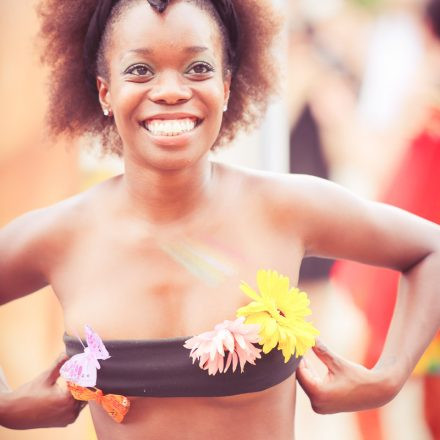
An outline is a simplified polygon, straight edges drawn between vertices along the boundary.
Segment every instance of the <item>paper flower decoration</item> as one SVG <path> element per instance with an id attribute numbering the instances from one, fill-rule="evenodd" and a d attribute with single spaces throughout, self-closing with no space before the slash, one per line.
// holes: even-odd
<path id="1" fill-rule="evenodd" d="M 130 407 L 130 402 L 128 398 L 122 395 L 110 394 L 105 395 L 100 389 L 96 389 L 96 391 L 91 390 L 88 388 L 82 387 L 71 382 L 67 382 L 68 388 L 74 398 L 81 401 L 96 401 L 117 423 L 122 423 L 122 422 Z"/>
<path id="2" fill-rule="evenodd" d="M 261 349 L 255 347 L 253 344 L 258 342 L 260 326 L 244 324 L 244 318 L 238 318 L 233 321 L 226 320 L 221 323 L 216 325 L 213 331 L 204 332 L 185 341 L 184 348 L 191 349 L 190 356 L 193 360 L 193 364 L 197 359 L 201 368 L 208 371 L 208 375 L 214 375 L 218 372 L 223 373 L 232 365 L 232 370 L 235 371 L 239 362 L 241 371 L 242 372 L 247 361 L 255 366 L 255 359 L 261 357 L 260 353 Z M 226 353 L 227 357 L 225 362 Z"/>
<path id="3" fill-rule="evenodd" d="M 261 329 L 259 334 L 260 338 L 259 342 L 263 347 L 263 352 L 268 354 L 278 343 L 278 349 L 282 351 L 286 364 L 292 355 L 301 356 L 311 347 L 315 345 L 315 337 L 320 333 L 311 323 L 306 321 L 305 317 L 311 314 L 309 307 L 310 302 L 306 293 L 301 291 L 297 288 L 289 286 L 289 278 L 270 270 L 259 270 L 257 274 L 257 282 L 259 293 L 255 292 L 247 283 L 242 282 L 240 289 L 254 301 L 238 309 L 237 316 L 246 318 L 245 324 L 259 324 Z"/>
<path id="4" fill-rule="evenodd" d="M 80 338 L 79 340 L 84 348 L 84 352 L 75 355 L 65 362 L 60 369 L 60 375 L 66 380 L 74 383 L 83 387 L 93 387 L 96 385 L 97 377 L 97 370 L 101 368 L 98 360 L 105 360 L 111 357 L 98 334 L 94 332 L 90 326 L 85 325 L 85 330 L 87 345 L 85 348 Z"/>

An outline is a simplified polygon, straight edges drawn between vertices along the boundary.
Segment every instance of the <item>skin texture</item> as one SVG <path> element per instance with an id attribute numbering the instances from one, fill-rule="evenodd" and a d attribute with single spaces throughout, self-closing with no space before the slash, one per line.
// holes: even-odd
<path id="1" fill-rule="evenodd" d="M 12 429 L 29 429 L 51 427 L 63 427 L 75 421 L 84 404 L 73 399 L 65 384 L 61 384 L 57 383 L 60 367 L 67 359 L 66 354 L 60 355 L 52 366 L 30 382 L 24 384 L 14 391 L 7 391 L 2 387 L 2 397 L 0 400 L 0 425 Z"/>
<path id="2" fill-rule="evenodd" d="M 398 392 L 437 328 L 440 317 L 438 290 L 440 283 L 440 227 L 395 208 L 359 199 L 337 185 L 308 176 L 271 174 L 221 165 L 208 160 L 207 155 L 219 131 L 224 104 L 229 96 L 228 78 L 222 76 L 220 38 L 208 15 L 188 3 L 175 3 L 161 16 L 148 9 L 134 5 L 121 19 L 108 52 L 110 79 L 98 78 L 101 106 L 111 109 L 124 145 L 125 174 L 111 179 L 83 193 L 47 208 L 23 215 L 0 231 L 0 302 L 7 302 L 51 284 L 63 308 L 66 332 L 73 334 L 90 323 L 103 339 L 146 339 L 192 335 L 212 329 L 217 322 L 234 318 L 236 309 L 250 301 L 238 288 L 241 279 L 253 285 L 258 268 L 274 269 L 289 276 L 292 284 L 297 285 L 300 263 L 305 254 L 344 258 L 400 269 L 404 274 L 391 331 L 379 364 L 372 371 L 343 359 L 319 342 L 315 351 L 330 371 L 325 378 L 317 377 L 303 363 L 297 376 L 317 412 L 326 413 L 364 409 L 383 405 Z M 262 392 L 218 398 L 132 398 L 132 407 L 123 424 L 117 426 L 97 405 L 90 404 L 99 439 L 206 439 L 222 440 L 231 438 L 292 440 L 295 409 L 295 375 L 280 384 Z M 194 275 L 164 252 L 164 245 L 181 245 L 188 240 L 227 261 L 235 270 L 214 286 Z M 173 138 L 154 137 L 141 124 L 148 116 L 166 113 L 191 113 L 204 121 L 193 132 Z M 215 73 L 202 78 L 188 71 L 195 61 L 209 62 L 215 66 Z M 124 73 L 132 65 L 151 65 L 153 74 L 146 79 L 147 69 L 135 70 L 142 78 Z M 147 46 L 150 52 L 126 57 L 127 51 Z M 193 54 L 186 49 L 195 46 L 208 48 Z"/>

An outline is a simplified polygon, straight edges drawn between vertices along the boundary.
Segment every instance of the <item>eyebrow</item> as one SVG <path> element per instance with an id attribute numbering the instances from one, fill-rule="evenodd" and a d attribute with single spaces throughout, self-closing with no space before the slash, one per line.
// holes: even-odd
<path id="1" fill-rule="evenodd" d="M 202 46 L 190 46 L 183 49 L 184 52 L 190 54 L 195 54 L 208 51 L 209 49 L 208 47 Z M 155 52 L 151 49 L 147 48 L 139 48 L 135 49 L 131 49 L 124 53 L 124 56 L 132 53 L 144 55 L 150 55 L 154 53 Z"/>

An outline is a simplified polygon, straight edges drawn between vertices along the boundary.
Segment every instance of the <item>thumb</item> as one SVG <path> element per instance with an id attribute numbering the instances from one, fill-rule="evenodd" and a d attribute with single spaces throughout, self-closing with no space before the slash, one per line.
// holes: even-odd
<path id="1" fill-rule="evenodd" d="M 66 361 L 69 357 L 65 353 L 61 353 L 57 358 L 51 367 L 44 372 L 45 377 L 48 384 L 53 385 L 57 380 L 60 375 L 60 371 L 59 371 L 62 366 Z"/>
<path id="2" fill-rule="evenodd" d="M 342 358 L 331 350 L 318 338 L 314 347 L 312 348 L 317 357 L 322 361 L 331 374 L 337 371 L 341 368 L 343 362 L 343 358 Z"/>
<path id="3" fill-rule="evenodd" d="M 317 375 L 313 368 L 310 364 L 306 359 L 307 358 L 302 358 L 296 372 L 297 379 L 306 394 L 310 397 L 318 390 L 322 382 L 321 378 Z"/>

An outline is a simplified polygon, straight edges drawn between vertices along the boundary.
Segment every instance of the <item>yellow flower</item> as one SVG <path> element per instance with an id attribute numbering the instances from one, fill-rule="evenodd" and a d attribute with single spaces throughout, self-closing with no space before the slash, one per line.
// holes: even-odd
<path id="1" fill-rule="evenodd" d="M 279 274 L 275 271 L 265 270 L 259 270 L 257 274 L 257 283 L 260 294 L 256 292 L 245 282 L 241 283 L 240 288 L 243 292 L 254 300 L 246 306 L 237 309 L 237 317 L 242 316 L 246 318 L 245 324 L 260 324 L 259 342 L 263 347 L 263 352 L 268 354 L 278 343 L 278 350 L 282 351 L 286 363 L 294 353 L 296 357 L 302 356 L 310 347 L 315 346 L 315 336 L 320 333 L 311 323 L 306 321 L 304 317 L 311 314 L 309 307 L 310 302 L 306 293 L 301 291 L 297 288 L 289 288 L 289 278 Z"/>

